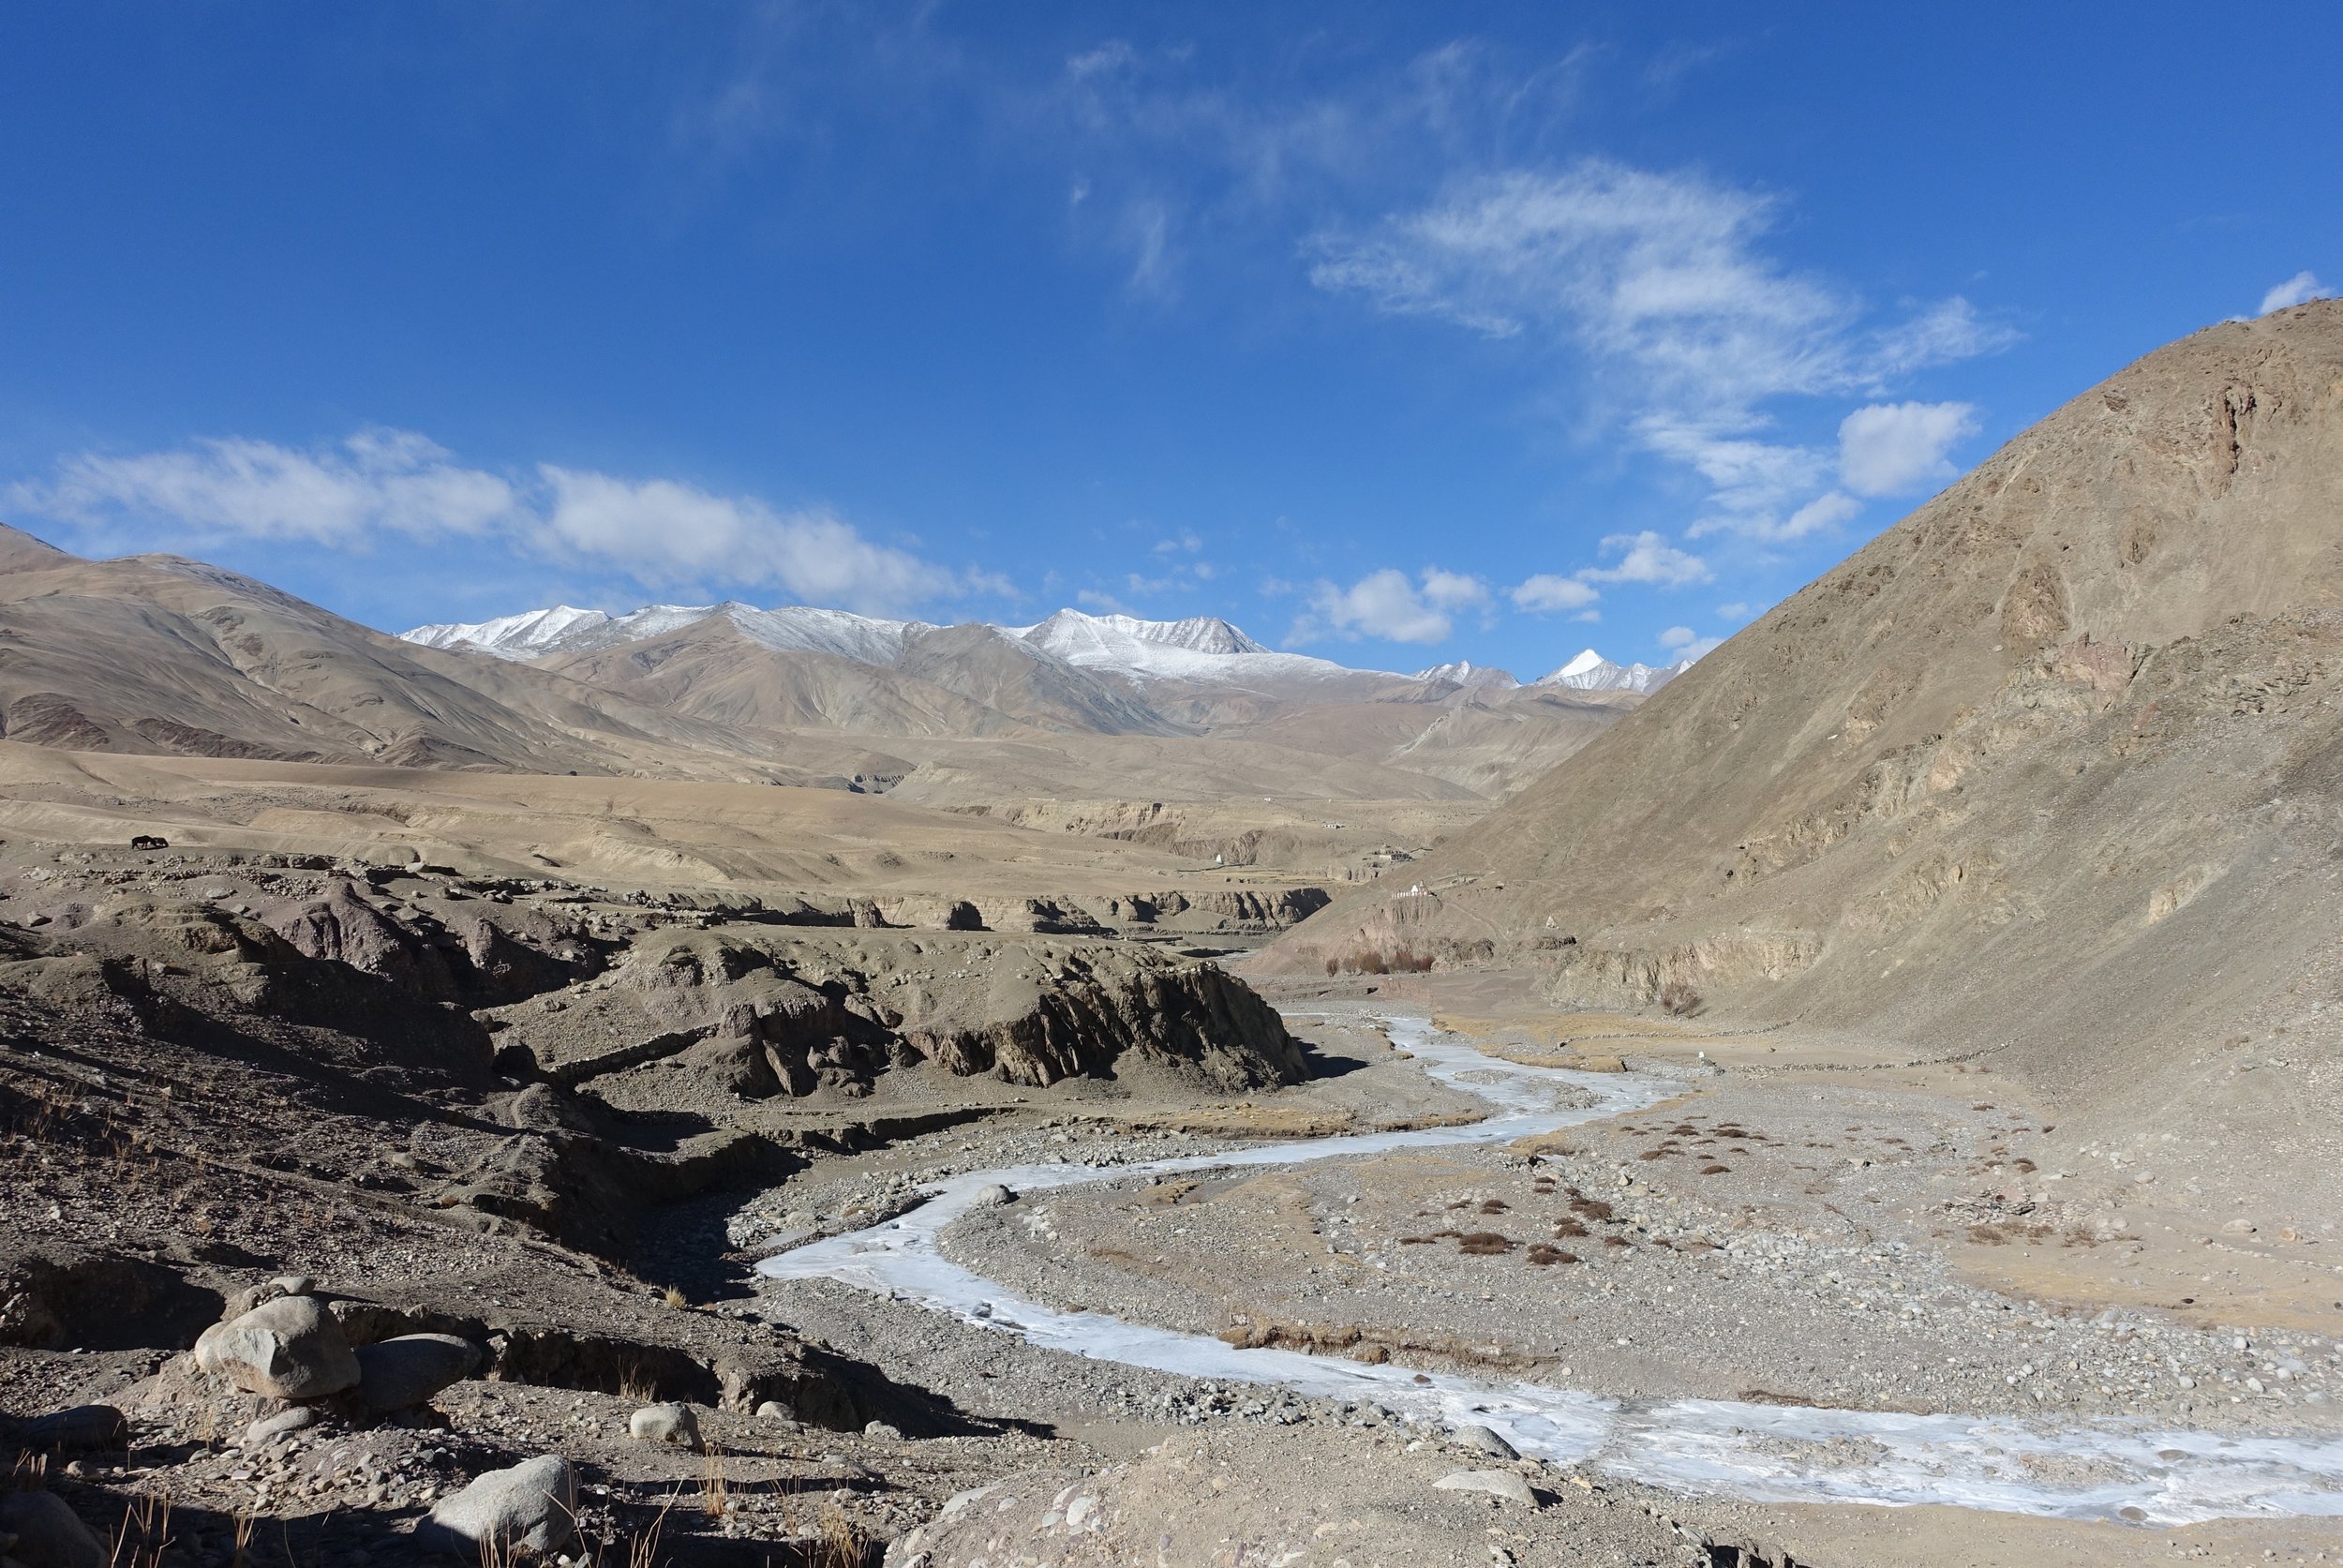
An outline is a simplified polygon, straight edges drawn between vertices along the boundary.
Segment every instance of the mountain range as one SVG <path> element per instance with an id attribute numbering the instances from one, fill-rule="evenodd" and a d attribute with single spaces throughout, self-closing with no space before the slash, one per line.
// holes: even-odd
<path id="1" fill-rule="evenodd" d="M 535 661 L 652 641 L 720 619 L 744 640 L 769 650 L 823 653 L 881 667 L 898 666 L 924 636 L 948 629 L 919 621 L 888 620 L 810 606 L 760 607 L 727 602 L 702 606 L 651 605 L 619 615 L 563 605 L 474 622 L 425 624 L 400 634 L 403 640 L 436 649 L 485 653 L 512 662 Z M 1271 650 L 1225 620 L 1202 616 L 1161 622 L 1117 614 L 1093 615 L 1068 608 L 1027 627 L 983 625 L 980 630 L 1025 643 L 1073 665 L 1140 680 L 1201 682 L 1269 688 L 1291 684 L 1413 681 L 1430 685 L 1512 690 L 1524 684 L 1508 672 L 1459 661 L 1407 675 L 1346 666 L 1324 659 Z M 1669 666 L 1619 665 L 1589 649 L 1532 684 L 1591 691 L 1628 691 L 1648 694 L 1691 666 L 1691 660 Z"/>

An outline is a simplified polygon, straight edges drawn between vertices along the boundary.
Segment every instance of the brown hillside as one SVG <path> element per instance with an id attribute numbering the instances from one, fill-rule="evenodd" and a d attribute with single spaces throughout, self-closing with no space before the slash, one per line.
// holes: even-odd
<path id="1" fill-rule="evenodd" d="M 1291 970 L 1405 944 L 1450 961 L 1536 963 L 1560 1001 L 1614 1005 L 1696 995 L 1722 1013 L 1893 1032 L 1939 1051 L 1986 1050 L 2094 1104 L 2241 1117 L 2335 1094 L 2327 1080 L 2289 1075 L 2276 1099 L 2231 1070 L 2291 1032 L 2327 1038 L 2343 919 L 2336 881 L 2343 830 L 2343 304 L 2327 302 L 2204 330 L 2130 366 L 2013 441 L 1973 473 L 1763 618 L 1621 723 L 1428 859 L 1312 918 L 1270 955 Z"/>

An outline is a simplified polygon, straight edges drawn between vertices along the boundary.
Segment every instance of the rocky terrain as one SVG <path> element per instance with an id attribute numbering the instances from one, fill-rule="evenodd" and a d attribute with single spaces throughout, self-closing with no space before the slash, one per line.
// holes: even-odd
<path id="1" fill-rule="evenodd" d="M 0 534 L 0 1568 L 322 1568 L 432 1561 L 689 1564 L 2049 1563 L 2331 1561 L 2343 1554 L 2343 1263 L 2337 1247 L 2334 733 L 2343 307 L 2327 302 L 2199 334 L 2097 387 L 1680 678 L 1615 693 L 1455 670 L 1265 694 L 1201 675 L 1192 659 L 1280 660 L 1200 625 L 1169 644 L 1097 617 L 977 629 L 709 615 L 494 653 L 386 639 L 243 578 L 172 558 L 88 563 Z"/>

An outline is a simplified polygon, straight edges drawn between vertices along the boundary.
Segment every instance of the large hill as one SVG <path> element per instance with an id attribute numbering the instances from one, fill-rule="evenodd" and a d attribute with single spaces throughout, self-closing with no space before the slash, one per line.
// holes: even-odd
<path id="1" fill-rule="evenodd" d="M 2324 302 L 2204 330 L 2127 368 L 2018 437 L 1984 465 L 1723 647 L 1634 713 L 1425 859 L 1407 882 L 1359 890 L 1289 935 L 1271 959 L 1297 970 L 1408 948 L 1451 962 L 1535 964 L 1560 1002 L 1701 1007 L 1726 1017 L 1877 1030 L 2006 1061 L 2079 1104 L 2157 1118 L 2139 1126 L 2328 1113 L 2338 1087 L 2325 1066 L 2343 962 L 2343 303 Z M 2273 1051 L 2283 1071 L 2245 1079 Z"/>

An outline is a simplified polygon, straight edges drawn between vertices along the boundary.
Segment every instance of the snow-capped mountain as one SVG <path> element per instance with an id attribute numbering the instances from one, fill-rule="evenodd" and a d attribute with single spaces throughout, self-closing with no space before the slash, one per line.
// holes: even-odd
<path id="1" fill-rule="evenodd" d="M 1097 616 L 1064 608 L 1035 626 L 1003 629 L 1080 667 L 1108 670 L 1136 679 L 1217 683 L 1246 683 L 1354 678 L 1365 672 L 1316 657 L 1272 650 L 1227 621 L 1207 616 L 1171 621 L 1150 621 L 1121 615 Z"/>
<path id="2" fill-rule="evenodd" d="M 561 606 L 470 623 L 448 623 L 419 627 L 400 635 L 402 639 L 432 647 L 477 651 L 514 661 L 527 661 L 550 653 L 582 651 L 662 636 L 719 616 L 730 620 L 748 639 L 769 649 L 824 652 L 872 664 L 889 665 L 901 655 L 904 635 L 924 623 L 883 620 L 810 606 L 792 606 L 767 610 L 736 602 L 702 606 L 651 605 L 615 618 L 602 611 Z"/>
<path id="3" fill-rule="evenodd" d="M 1449 682 L 1470 689 L 1492 688 L 1507 690 L 1518 688 L 1521 682 L 1509 672 L 1499 668 L 1476 665 L 1467 660 L 1443 664 L 1415 672 L 1410 679 L 1428 682 Z"/>
<path id="4" fill-rule="evenodd" d="M 1193 617 L 1172 621 L 1152 621 L 1120 614 L 1094 615 L 1064 608 L 1035 626 L 1004 629 L 1079 664 L 1126 656 L 1134 643 L 1213 655 L 1266 653 L 1272 651 L 1226 620 L 1214 617 Z"/>
<path id="5" fill-rule="evenodd" d="M 430 648 L 479 650 L 515 661 L 531 659 L 551 649 L 567 636 L 585 634 L 611 623 L 612 618 L 604 611 L 560 605 L 498 618 L 479 623 L 440 623 L 420 626 L 399 635 L 403 640 Z"/>
<path id="6" fill-rule="evenodd" d="M 1589 648 L 1556 670 L 1532 683 L 1539 686 L 1560 686 L 1590 691 L 1630 691 L 1646 694 L 1657 690 L 1692 666 L 1689 660 L 1666 666 L 1652 666 L 1637 663 L 1624 667 L 1606 659 Z"/>
<path id="7" fill-rule="evenodd" d="M 595 650 L 667 635 L 713 618 L 724 617 L 747 639 L 771 650 L 818 651 L 881 666 L 893 666 L 903 658 L 907 640 L 935 628 L 919 621 L 898 621 L 806 605 L 762 609 L 738 603 L 698 606 L 653 605 L 621 615 L 561 606 L 470 623 L 434 624 L 401 634 L 405 640 L 437 648 L 483 652 L 515 662 Z M 1272 650 L 1225 620 L 1208 616 L 1159 621 L 1064 609 L 1031 626 L 992 628 L 1067 665 L 1146 679 L 1220 683 L 1354 678 L 1364 673 L 1324 659 Z"/>

